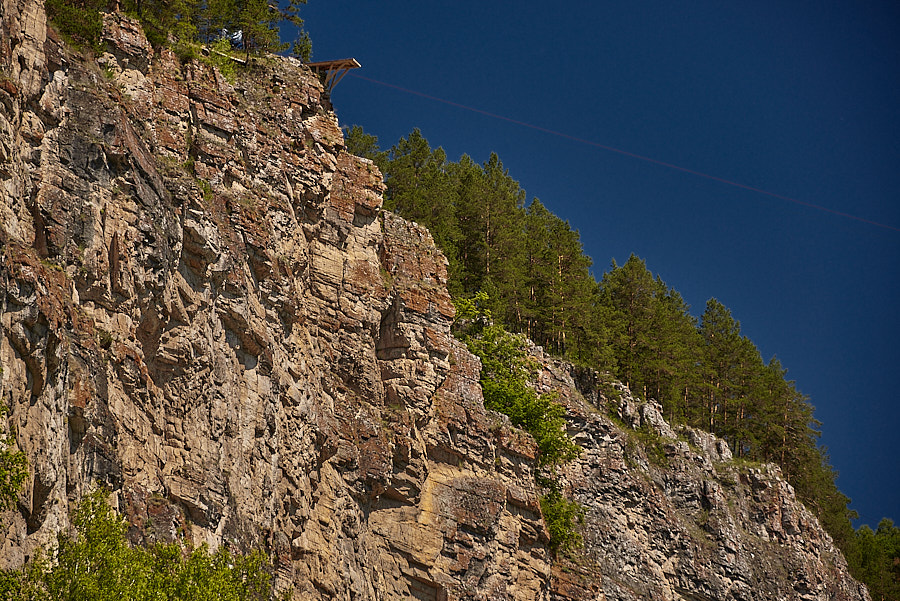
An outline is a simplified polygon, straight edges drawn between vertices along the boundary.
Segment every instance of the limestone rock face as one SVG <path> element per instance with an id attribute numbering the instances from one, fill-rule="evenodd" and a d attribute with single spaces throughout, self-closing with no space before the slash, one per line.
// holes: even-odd
<path id="1" fill-rule="evenodd" d="M 587 450 L 565 473 L 568 489 L 587 509 L 584 554 L 554 563 L 535 485 L 535 445 L 503 416 L 485 411 L 479 383 L 480 363 L 449 333 L 454 311 L 446 287 L 446 262 L 426 230 L 381 209 L 382 178 L 374 164 L 345 152 L 341 131 L 317 76 L 291 59 L 273 57 L 230 83 L 202 60 L 183 65 L 171 52 L 153 50 L 136 22 L 115 12 L 104 18 L 106 51 L 99 56 L 76 55 L 48 29 L 41 0 L 0 0 L 0 397 L 31 468 L 27 486 L 0 531 L 0 567 L 16 567 L 69 526 L 71 505 L 98 481 L 111 489 L 111 501 L 127 516 L 132 543 L 179 540 L 265 550 L 274 557 L 277 589 L 293 587 L 295 599 L 864 599 L 831 542 L 771 468 L 745 469 L 730 465 L 726 445 L 697 431 L 681 442 L 652 405 L 636 404 L 626 393 L 616 410 L 627 425 L 646 425 L 659 435 L 668 467 L 653 465 L 622 428 L 591 408 L 602 404 L 588 377 L 535 352 L 546 368 L 538 385 L 558 390 L 570 411 L 572 432 Z"/>

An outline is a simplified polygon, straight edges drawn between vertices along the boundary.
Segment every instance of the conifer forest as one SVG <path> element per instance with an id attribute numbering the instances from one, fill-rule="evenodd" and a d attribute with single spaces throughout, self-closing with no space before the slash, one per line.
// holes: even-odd
<path id="1" fill-rule="evenodd" d="M 385 208 L 428 227 L 448 260 L 451 294 L 460 299 L 486 294 L 491 315 L 510 331 L 521 333 L 551 352 L 575 363 L 604 371 L 627 385 L 637 395 L 658 400 L 668 420 L 707 430 L 727 441 L 735 457 L 751 462 L 774 462 L 844 552 L 856 577 L 867 583 L 875 598 L 900 599 L 900 530 L 885 518 L 874 532 L 868 525 L 854 531 L 849 498 L 838 489 L 826 449 L 818 444 L 820 431 L 810 399 L 800 391 L 776 356 L 765 359 L 752 341 L 742 333 L 739 320 L 718 299 L 710 298 L 698 319 L 677 290 L 648 268 L 644 260 L 632 254 L 621 266 L 614 261 L 600 278 L 594 276 L 592 259 L 584 253 L 577 229 L 548 210 L 537 198 L 530 199 L 494 153 L 481 165 L 465 154 L 454 163 L 440 147 L 433 149 L 418 128 L 384 151 L 376 138 L 356 125 L 345 130 L 349 152 L 372 159 L 385 175 Z"/>
<path id="2" fill-rule="evenodd" d="M 486 406 L 505 413 L 538 441 L 541 463 L 552 466 L 576 457 L 578 450 L 565 436 L 563 409 L 527 388 L 523 338 L 580 367 L 594 369 L 626 384 L 636 396 L 658 401 L 668 421 L 706 430 L 726 441 L 737 461 L 774 463 L 845 554 L 854 577 L 867 584 L 873 599 L 900 601 L 900 530 L 887 518 L 876 527 L 853 528 L 850 499 L 836 487 L 836 473 L 819 441 L 820 431 L 811 399 L 803 394 L 776 356 L 765 358 L 728 307 L 712 297 L 701 310 L 689 306 L 679 292 L 633 253 L 622 265 L 614 261 L 601 276 L 583 249 L 578 230 L 524 190 L 495 153 L 481 164 L 465 154 L 453 162 L 441 147 L 432 147 L 417 128 L 386 150 L 359 125 L 345 129 L 346 151 L 373 160 L 385 178 L 384 208 L 428 228 L 448 261 L 450 295 L 473 317 L 455 332 L 482 359 Z M 147 591 L 177 588 L 181 599 L 195 594 L 184 575 L 194 571 L 222 588 L 221 598 L 268 598 L 272 591 L 256 555 L 243 562 L 202 549 L 186 560 L 167 547 L 133 553 L 125 546 L 121 521 L 97 497 L 79 508 L 80 532 L 99 532 L 100 552 L 89 545 L 93 538 L 59 539 L 64 552 L 57 566 L 36 562 L 31 572 L 0 572 L 0 598 L 76 598 L 72 585 L 92 591 L 99 586 L 91 573 L 75 577 L 64 571 L 87 558 L 99 565 L 146 575 Z M 246 57 L 287 51 L 308 61 L 312 46 L 298 11 L 304 0 L 271 3 L 266 0 L 122 0 L 121 8 L 139 19 L 152 45 L 171 47 L 183 62 L 200 58 L 201 45 L 221 44 L 223 51 Z M 46 0 L 47 17 L 67 41 L 87 52 L 98 50 L 107 0 Z M 25 456 L 14 450 L 14 432 L 0 431 L 0 509 L 13 508 L 27 475 Z M 579 512 L 549 480 L 543 483 L 550 493 L 541 499 L 545 515 L 560 514 L 559 523 L 572 524 Z M 563 549 L 578 542 L 575 534 L 565 528 L 553 545 Z M 279 36 L 279 24 L 290 22 L 299 33 L 289 44 Z M 504 345 L 513 359 L 511 368 L 489 359 Z M 154 576 L 157 564 L 164 567 L 172 582 Z M 486 316 L 493 321 L 481 323 L 475 316 Z M 120 598 L 115 590 L 102 598 Z"/>

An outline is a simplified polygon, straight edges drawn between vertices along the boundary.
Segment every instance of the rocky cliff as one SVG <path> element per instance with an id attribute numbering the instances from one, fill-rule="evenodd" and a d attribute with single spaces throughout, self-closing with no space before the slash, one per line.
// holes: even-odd
<path id="1" fill-rule="evenodd" d="M 16 567 L 67 527 L 71 505 L 98 480 L 112 490 L 111 500 L 127 517 L 133 543 L 176 540 L 264 549 L 273 556 L 278 589 L 293 587 L 296 599 L 868 599 L 830 540 L 772 467 L 735 463 L 722 442 L 697 431 L 674 432 L 652 404 L 639 404 L 627 391 L 535 352 L 545 367 L 537 386 L 556 391 L 569 410 L 571 432 L 586 451 L 564 470 L 567 492 L 585 506 L 584 551 L 560 560 L 551 556 L 534 480 L 535 446 L 503 416 L 484 411 L 478 379 L 481 365 L 449 332 L 454 311 L 446 287 L 446 263 L 426 230 L 381 210 L 381 175 L 371 162 L 346 154 L 338 124 L 317 76 L 291 59 L 270 57 L 230 83 L 204 62 L 183 63 L 171 52 L 151 48 L 137 23 L 117 13 L 105 16 L 103 55 L 81 55 L 52 33 L 39 0 L 0 0 L 0 365 L 0 397 L 30 465 L 29 481 L 0 536 L 0 567 Z"/>

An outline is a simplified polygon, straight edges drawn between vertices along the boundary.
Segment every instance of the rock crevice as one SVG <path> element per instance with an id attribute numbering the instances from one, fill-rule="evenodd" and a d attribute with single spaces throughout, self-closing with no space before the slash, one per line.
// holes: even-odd
<path id="1" fill-rule="evenodd" d="M 571 431 L 586 452 L 563 472 L 568 491 L 587 509 L 582 558 L 552 560 L 535 482 L 535 445 L 503 416 L 485 411 L 479 385 L 480 363 L 450 332 L 454 311 L 447 289 L 447 265 L 427 230 L 382 210 L 382 176 L 371 161 L 347 154 L 336 117 L 316 75 L 293 59 L 270 57 L 230 83 L 204 62 L 181 63 L 171 51 L 152 49 L 137 22 L 119 13 L 104 15 L 104 53 L 91 57 L 75 54 L 48 27 L 40 0 L 0 0 L 0 365 L 0 397 L 31 467 L 29 481 L 0 536 L 0 567 L 17 567 L 68 527 L 71 506 L 98 481 L 109 488 L 136 544 L 180 539 L 243 551 L 261 547 L 273 556 L 278 590 L 293 587 L 296 599 L 635 599 L 866 598 L 848 577 L 838 552 L 771 467 L 729 468 L 726 446 L 702 433 L 673 431 L 653 405 L 636 403 L 623 388 L 617 425 L 595 410 L 609 401 L 590 387 L 591 378 L 534 351 L 545 367 L 539 386 L 556 390 L 569 409 Z M 637 424 L 656 431 L 668 468 L 629 444 L 629 428 Z"/>

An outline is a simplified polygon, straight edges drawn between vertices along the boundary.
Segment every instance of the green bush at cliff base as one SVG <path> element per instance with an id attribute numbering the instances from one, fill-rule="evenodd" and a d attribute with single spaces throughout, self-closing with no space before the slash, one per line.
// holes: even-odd
<path id="1" fill-rule="evenodd" d="M 20 572 L 0 572 L 0 598 L 18 601 L 154 601 L 158 599 L 192 601 L 251 601 L 272 599 L 273 593 L 272 578 L 269 573 L 267 556 L 258 551 L 244 556 L 232 554 L 224 545 L 211 554 L 206 546 L 191 550 L 176 544 L 158 544 L 148 548 L 129 546 L 125 539 L 126 525 L 123 519 L 108 506 L 106 490 L 98 490 L 84 497 L 71 518 L 78 534 L 73 538 L 60 534 L 55 565 L 51 565 L 41 553 Z"/>

